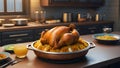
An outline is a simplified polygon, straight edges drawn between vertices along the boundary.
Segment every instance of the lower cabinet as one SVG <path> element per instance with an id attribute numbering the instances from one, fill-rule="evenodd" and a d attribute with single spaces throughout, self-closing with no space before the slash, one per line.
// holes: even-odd
<path id="1" fill-rule="evenodd" d="M 47 26 L 47 25 L 43 27 L 36 28 L 32 29 L 21 30 L 13 31 L 15 30 L 12 31 L 0 32 L 0 44 L 4 45 L 7 44 L 19 43 L 23 42 L 27 42 L 34 41 L 39 39 L 41 35 L 41 32 L 46 29 L 50 29 L 56 26 L 60 26 L 57 24 L 58 25 L 53 24 L 55 25 L 51 25 Z M 113 23 L 105 23 L 91 24 L 87 24 L 83 25 L 75 23 L 77 31 L 78 30 L 80 34 L 80 35 L 91 34 L 98 33 L 102 33 L 103 32 L 103 28 L 107 27 L 112 28 L 113 28 Z M 65 24 L 61 24 L 59 25 L 63 25 Z"/>
<path id="2" fill-rule="evenodd" d="M 107 23 L 103 24 L 96 24 L 82 25 L 77 25 L 77 29 L 81 35 L 90 34 L 98 33 L 102 33 L 103 32 L 103 28 L 112 28 L 112 32 L 113 30 L 113 23 L 105 24 Z"/>
<path id="3" fill-rule="evenodd" d="M 17 30 L 19 31 L 14 31 L 2 32 L 2 44 L 4 45 L 5 44 L 18 43 L 23 42 L 27 42 L 32 41 L 34 37 L 33 36 L 33 30 Z"/>

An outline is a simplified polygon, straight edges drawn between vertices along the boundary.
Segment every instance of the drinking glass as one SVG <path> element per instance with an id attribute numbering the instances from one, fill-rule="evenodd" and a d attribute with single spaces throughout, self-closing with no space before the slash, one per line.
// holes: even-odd
<path id="1" fill-rule="evenodd" d="M 14 45 L 14 52 L 18 58 L 25 58 L 27 54 L 28 50 L 26 46 L 24 45 Z"/>

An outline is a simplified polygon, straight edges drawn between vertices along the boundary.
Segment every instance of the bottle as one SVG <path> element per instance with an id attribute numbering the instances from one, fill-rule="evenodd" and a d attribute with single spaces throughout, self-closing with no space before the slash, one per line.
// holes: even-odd
<path id="1" fill-rule="evenodd" d="M 63 22 L 66 23 L 67 21 L 67 13 L 63 13 Z"/>
<path id="2" fill-rule="evenodd" d="M 99 14 L 96 14 L 96 21 L 99 21 Z"/>
<path id="3" fill-rule="evenodd" d="M 81 16 L 82 15 L 78 14 L 78 22 L 80 22 Z"/>
<path id="4" fill-rule="evenodd" d="M 37 9 L 35 12 L 35 19 L 36 21 L 34 22 L 39 23 L 39 11 Z"/>
<path id="5" fill-rule="evenodd" d="M 46 11 L 42 11 L 44 10 L 40 11 L 40 23 L 45 23 L 46 17 Z"/>
<path id="6" fill-rule="evenodd" d="M 64 23 L 69 22 L 73 21 L 72 20 L 71 15 L 71 13 L 63 13 L 63 21 Z"/>

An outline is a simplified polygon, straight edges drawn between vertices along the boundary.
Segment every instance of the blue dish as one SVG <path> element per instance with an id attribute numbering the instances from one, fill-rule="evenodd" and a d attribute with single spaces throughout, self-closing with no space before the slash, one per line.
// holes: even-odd
<path id="1" fill-rule="evenodd" d="M 98 34 L 94 34 L 93 37 L 97 42 L 107 44 L 117 44 L 120 40 L 120 35 L 108 33 L 109 34 L 104 33 L 100 33 Z M 104 35 L 112 36 L 117 39 L 115 40 L 105 40 L 99 39 L 96 37 L 101 36 L 106 36 Z"/>
<path id="2" fill-rule="evenodd" d="M 10 53 L 6 52 L 0 52 L 0 54 L 4 54 L 6 57 L 2 59 L 0 59 L 0 66 L 12 60 L 10 57 Z"/>
<path id="3" fill-rule="evenodd" d="M 1 59 L 0 60 L 1 61 L 7 59 L 9 56 L 10 58 L 10 53 L 6 52 L 0 52 L 0 54 L 2 54 L 6 56 L 5 58 Z"/>

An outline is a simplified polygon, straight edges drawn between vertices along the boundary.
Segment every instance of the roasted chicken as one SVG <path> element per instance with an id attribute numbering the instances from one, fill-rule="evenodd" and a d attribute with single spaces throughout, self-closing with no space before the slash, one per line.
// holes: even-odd
<path id="1" fill-rule="evenodd" d="M 56 49 L 64 46 L 73 44 L 77 42 L 79 38 L 79 32 L 75 29 L 75 25 L 73 24 L 68 25 L 70 26 L 57 26 L 49 30 L 42 31 L 40 39 L 40 41 L 44 46 L 44 44 L 48 44 L 52 47 Z"/>

